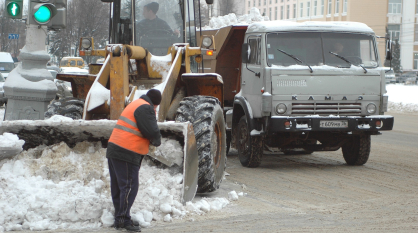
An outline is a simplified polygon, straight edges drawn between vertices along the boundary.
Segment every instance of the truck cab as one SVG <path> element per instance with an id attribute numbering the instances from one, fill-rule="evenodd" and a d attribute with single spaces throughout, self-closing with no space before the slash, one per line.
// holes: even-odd
<path id="1" fill-rule="evenodd" d="M 275 21 L 254 23 L 247 27 L 241 53 L 240 92 L 234 96 L 233 110 L 226 113 L 227 124 L 232 130 L 232 142 L 237 148 L 242 166 L 255 167 L 260 164 L 263 150 L 277 150 L 287 153 L 298 151 L 302 153 L 311 153 L 315 151 L 334 151 L 342 148 L 344 158 L 348 165 L 361 165 L 367 162 L 370 151 L 370 135 L 379 135 L 381 131 L 393 129 L 394 118 L 383 114 L 387 111 L 388 98 L 385 87 L 385 73 L 382 67 L 376 44 L 376 38 L 372 29 L 363 23 L 343 22 L 310 22 L 300 23 Z"/>

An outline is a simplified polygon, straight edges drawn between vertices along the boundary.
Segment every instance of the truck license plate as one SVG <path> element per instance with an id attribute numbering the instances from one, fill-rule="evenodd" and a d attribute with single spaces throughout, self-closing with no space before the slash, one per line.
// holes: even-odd
<path id="1" fill-rule="evenodd" d="M 348 126 L 348 121 L 344 120 L 325 120 L 321 121 L 320 122 L 320 127 L 323 128 L 347 128 Z"/>

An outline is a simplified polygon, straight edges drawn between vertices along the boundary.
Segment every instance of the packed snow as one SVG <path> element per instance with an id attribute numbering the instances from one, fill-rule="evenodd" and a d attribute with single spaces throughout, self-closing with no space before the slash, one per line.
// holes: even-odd
<path id="1" fill-rule="evenodd" d="M 78 229 L 96 229 L 102 227 L 110 227 L 114 220 L 113 206 L 110 194 L 110 181 L 105 150 L 100 143 L 81 142 L 71 149 L 64 143 L 46 147 L 42 146 L 22 152 L 13 158 L 0 160 L 0 231 L 29 230 Z M 185 218 L 196 214 L 200 215 L 212 211 L 219 211 L 240 196 L 233 190 L 226 198 L 206 198 L 183 205 L 181 200 L 182 183 L 183 179 L 181 166 L 174 166 L 168 169 L 163 169 L 153 165 L 153 162 L 146 157 L 143 162 L 139 174 L 139 191 L 131 212 L 132 218 L 140 223 L 141 227 L 148 227 L 159 221 L 170 222 L 176 219 Z M 174 143 L 167 143 L 172 150 L 181 150 L 181 145 Z M 21 143 L 17 137 L 8 143 L 13 144 Z M 159 151 L 166 153 L 167 149 Z"/>
<path id="2" fill-rule="evenodd" d="M 254 22 L 267 21 L 269 20 L 268 16 L 262 16 L 260 13 L 258 8 L 253 7 L 250 11 L 250 13 L 238 17 L 233 13 L 224 16 L 212 17 L 210 20 L 209 24 L 204 27 L 202 27 L 202 30 L 208 30 L 217 29 L 228 26 L 233 25 L 248 25 Z"/>

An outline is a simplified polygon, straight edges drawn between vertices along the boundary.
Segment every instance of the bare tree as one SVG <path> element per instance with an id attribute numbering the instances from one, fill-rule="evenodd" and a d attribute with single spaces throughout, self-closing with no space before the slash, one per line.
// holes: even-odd
<path id="1" fill-rule="evenodd" d="M 88 0 L 80 1 L 74 0 L 68 2 L 67 9 L 67 28 L 57 32 L 51 32 L 53 39 L 50 49 L 50 54 L 57 56 L 59 60 L 65 56 L 77 56 L 80 37 L 94 37 L 95 47 L 104 47 L 109 35 L 109 5 L 110 4 L 95 0 Z M 87 62 L 90 62 L 91 57 L 86 57 Z"/>
<path id="2" fill-rule="evenodd" d="M 238 8 L 237 1 L 235 0 L 218 0 L 218 3 L 220 16 L 228 15 L 230 13 L 237 13 Z"/>

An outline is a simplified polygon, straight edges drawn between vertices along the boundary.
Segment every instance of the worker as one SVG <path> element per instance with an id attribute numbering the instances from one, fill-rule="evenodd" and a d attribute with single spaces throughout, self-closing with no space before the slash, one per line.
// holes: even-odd
<path id="1" fill-rule="evenodd" d="M 154 89 L 150 89 L 147 93 L 131 103 L 125 108 L 118 120 L 109 139 L 106 156 L 108 160 L 112 201 L 115 209 L 115 218 L 114 227 L 117 229 L 125 229 L 129 231 L 141 232 L 140 224 L 131 220 L 130 210 L 136 197 L 138 190 L 139 180 L 138 175 L 143 157 L 149 152 L 149 144 L 156 146 L 160 146 L 161 142 L 161 135 L 157 123 L 155 110 L 161 101 L 161 91 Z"/>
<path id="2" fill-rule="evenodd" d="M 158 31 L 164 30 L 168 33 L 173 33 L 177 35 L 180 34 L 178 30 L 173 31 L 167 23 L 167 22 L 161 19 L 156 15 L 159 9 L 159 4 L 157 2 L 153 2 L 146 4 L 143 8 L 143 17 L 145 18 L 138 23 L 137 32 L 138 36 L 140 37 L 148 33 L 146 32 L 160 30 Z"/>

